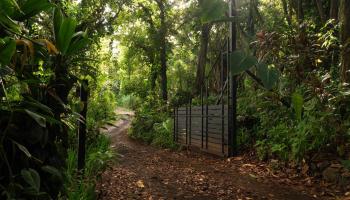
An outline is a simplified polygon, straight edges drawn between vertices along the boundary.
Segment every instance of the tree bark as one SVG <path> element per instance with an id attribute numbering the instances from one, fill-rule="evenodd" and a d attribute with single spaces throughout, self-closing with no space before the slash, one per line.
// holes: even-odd
<path id="1" fill-rule="evenodd" d="M 322 24 L 324 24 L 326 22 L 326 18 L 323 8 L 322 1 L 320 0 L 315 0 L 318 10 L 319 14 Z"/>
<path id="2" fill-rule="evenodd" d="M 281 0 L 282 2 L 283 10 L 289 26 L 291 26 L 292 22 L 291 17 L 288 11 L 288 5 L 286 0 Z"/>
<path id="3" fill-rule="evenodd" d="M 250 0 L 249 10 L 248 23 L 248 31 L 251 37 L 252 36 L 253 36 L 255 32 L 254 16 L 254 9 L 255 3 L 254 5 L 254 0 Z"/>
<path id="4" fill-rule="evenodd" d="M 210 36 L 211 24 L 203 24 L 201 30 L 201 37 L 200 44 L 201 44 L 199 52 L 197 67 L 196 78 L 196 93 L 199 94 L 204 84 L 205 70 L 207 58 L 208 45 Z"/>
<path id="5" fill-rule="evenodd" d="M 161 79 L 161 88 L 162 98 L 165 102 L 168 100 L 167 83 L 167 67 L 166 48 L 166 35 L 167 29 L 166 25 L 165 12 L 165 4 L 163 0 L 157 0 L 157 3 L 160 10 L 160 28 L 159 32 L 160 38 L 160 61 L 161 67 L 160 71 Z"/>
<path id="6" fill-rule="evenodd" d="M 339 0 L 331 0 L 330 11 L 330 15 L 329 13 L 330 19 L 333 19 L 338 20 L 339 6 Z"/>
<path id="7" fill-rule="evenodd" d="M 340 38 L 342 47 L 341 52 L 341 67 L 340 71 L 341 81 L 344 83 L 348 83 L 350 80 L 350 76 L 349 72 L 350 68 L 350 18 L 349 20 L 350 12 L 350 4 L 348 0 L 340 0 L 340 19 L 341 25 Z"/>

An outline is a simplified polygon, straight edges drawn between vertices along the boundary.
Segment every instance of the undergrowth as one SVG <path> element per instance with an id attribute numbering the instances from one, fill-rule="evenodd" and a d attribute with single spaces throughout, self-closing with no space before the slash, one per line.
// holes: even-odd
<path id="1" fill-rule="evenodd" d="M 101 134 L 91 143 L 87 145 L 86 154 L 86 163 L 83 178 L 77 170 L 77 148 L 72 148 L 68 150 L 67 166 L 65 188 L 67 188 L 67 194 L 66 198 L 70 200 L 91 200 L 96 199 L 95 187 L 100 175 L 104 170 L 109 162 L 110 162 L 114 155 L 113 151 L 110 148 L 110 139 L 106 136 Z"/>
<path id="2" fill-rule="evenodd" d="M 176 149 L 177 147 L 176 143 L 173 140 L 173 126 L 172 119 L 170 114 L 165 107 L 163 108 L 158 106 L 158 104 L 150 103 L 145 103 L 136 110 L 131 129 L 129 133 L 130 137 L 135 139 L 139 139 L 153 145 L 164 148 Z"/>

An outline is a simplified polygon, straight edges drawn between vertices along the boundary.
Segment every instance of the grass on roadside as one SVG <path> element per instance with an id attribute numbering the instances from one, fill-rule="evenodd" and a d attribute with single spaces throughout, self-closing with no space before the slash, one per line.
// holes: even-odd
<path id="1" fill-rule="evenodd" d="M 110 147 L 110 140 L 106 135 L 100 134 L 92 143 L 87 146 L 86 151 L 86 162 L 84 174 L 84 177 L 79 176 L 77 169 L 77 149 L 69 149 L 68 152 L 67 166 L 66 177 L 66 184 L 65 188 L 67 188 L 67 199 L 72 200 L 93 200 L 97 198 L 95 190 L 96 183 L 101 174 L 111 160 L 114 156 L 114 152 Z"/>

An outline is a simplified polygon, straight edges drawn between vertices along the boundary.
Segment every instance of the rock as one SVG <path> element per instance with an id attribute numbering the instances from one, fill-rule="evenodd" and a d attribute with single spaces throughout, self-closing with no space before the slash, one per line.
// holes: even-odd
<path id="1" fill-rule="evenodd" d="M 340 179 L 339 184 L 342 186 L 346 186 L 350 184 L 350 172 L 345 172 L 340 175 Z"/>
<path id="2" fill-rule="evenodd" d="M 332 168 L 341 169 L 344 167 L 340 164 L 338 163 L 334 163 L 333 164 L 332 163 L 330 167 Z"/>
<path id="3" fill-rule="evenodd" d="M 329 182 L 333 183 L 337 183 L 339 180 L 341 176 L 340 176 L 341 174 L 339 173 L 341 173 L 339 168 L 335 168 L 331 166 L 325 169 L 322 173 L 322 175 L 323 179 Z"/>
<path id="4" fill-rule="evenodd" d="M 328 161 L 324 161 L 317 164 L 317 166 L 318 170 L 323 171 L 328 167 L 330 166 L 330 162 Z"/>
<path id="5" fill-rule="evenodd" d="M 270 161 L 270 167 L 274 170 L 278 170 L 280 166 L 279 167 L 279 163 L 278 160 L 272 159 Z"/>

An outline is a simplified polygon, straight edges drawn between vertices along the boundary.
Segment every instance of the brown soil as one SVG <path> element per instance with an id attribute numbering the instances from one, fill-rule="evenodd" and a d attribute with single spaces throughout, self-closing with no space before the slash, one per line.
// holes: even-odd
<path id="1" fill-rule="evenodd" d="M 127 132 L 130 125 L 130 119 L 133 114 L 122 110 L 118 112 L 126 115 L 125 119 L 119 121 L 115 127 L 109 127 L 108 131 L 113 141 L 113 146 L 118 154 L 117 163 L 109 169 L 103 173 L 101 182 L 98 187 L 100 194 L 100 199 L 192 199 L 198 200 L 221 199 L 288 199 L 293 200 L 326 199 L 325 196 L 321 198 L 314 194 L 318 192 L 312 186 L 308 187 L 303 184 L 294 181 L 289 181 L 284 178 L 266 175 L 260 172 L 266 171 L 265 167 L 256 163 L 247 162 L 245 158 L 240 157 L 229 159 L 220 158 L 189 151 L 174 151 L 157 148 L 132 140 L 127 136 Z"/>

